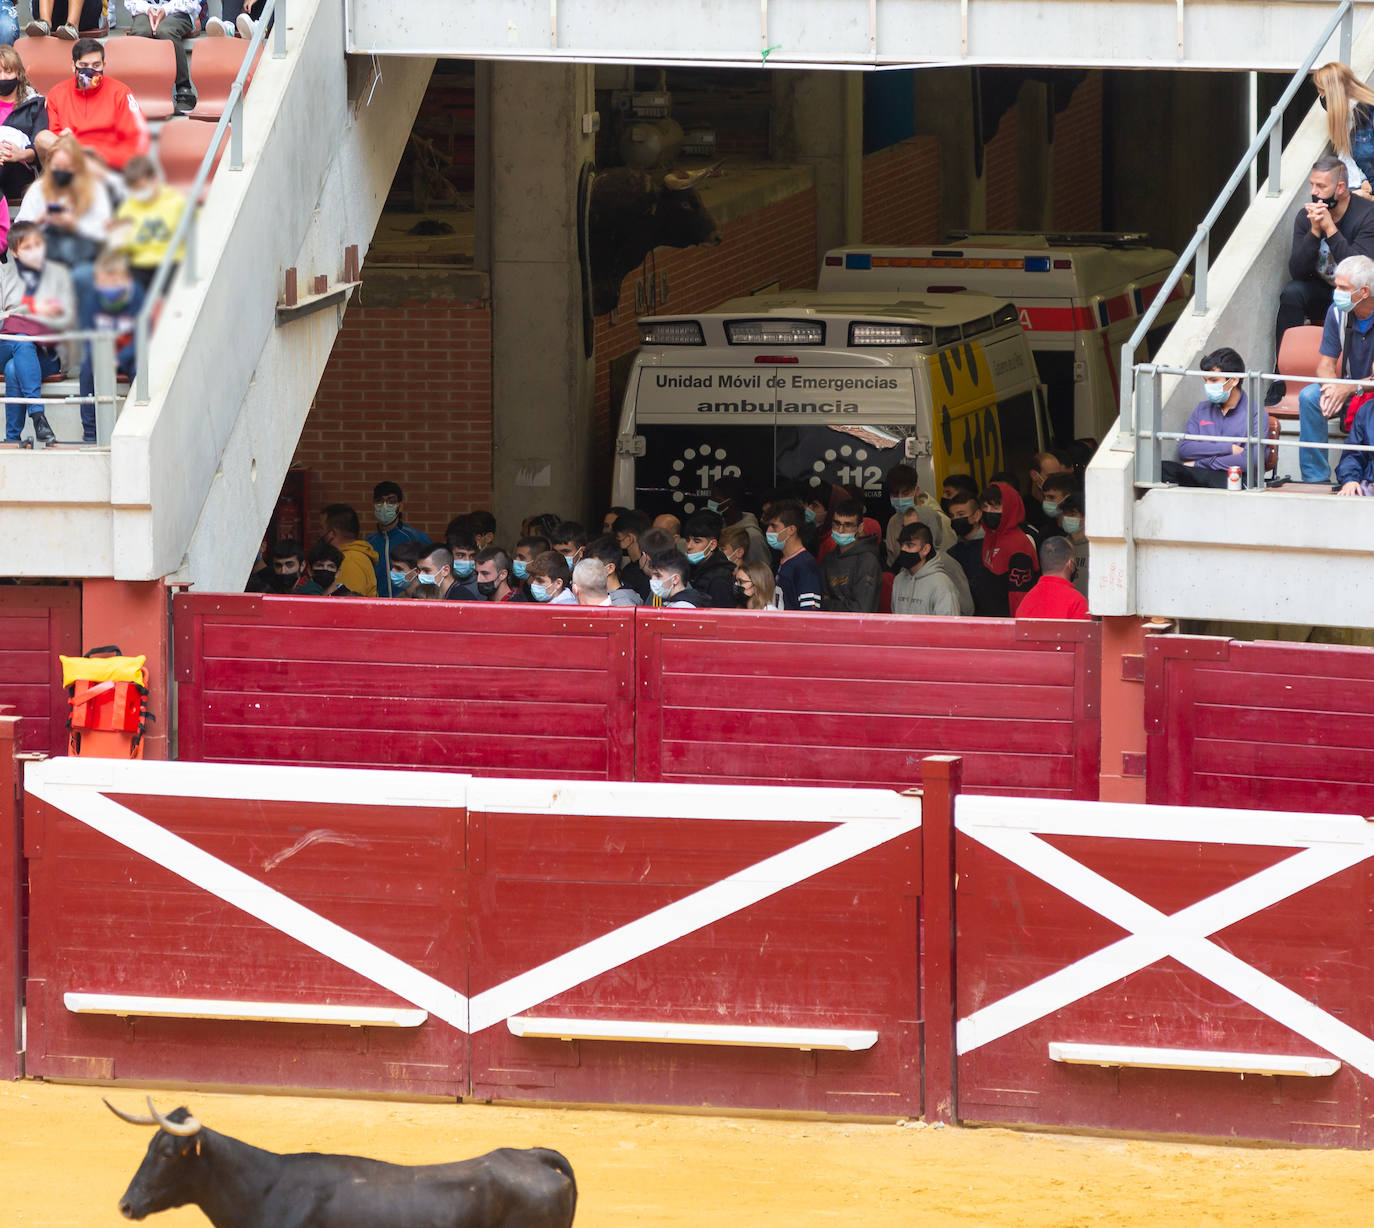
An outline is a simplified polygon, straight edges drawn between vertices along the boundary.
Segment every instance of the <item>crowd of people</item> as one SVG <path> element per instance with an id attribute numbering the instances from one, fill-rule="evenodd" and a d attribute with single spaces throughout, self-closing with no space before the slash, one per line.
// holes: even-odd
<path id="1" fill-rule="evenodd" d="M 36 438 L 45 445 L 58 439 L 38 399 L 44 377 L 79 369 L 79 391 L 88 397 L 95 390 L 91 346 L 64 344 L 55 335 L 76 329 L 112 333 L 119 373 L 130 379 L 134 373 L 133 333 L 149 282 L 166 254 L 187 203 L 181 193 L 165 184 L 149 154 L 150 134 L 130 89 L 104 73 L 104 48 L 98 40 L 78 37 L 72 44 L 73 77 L 55 86 L 45 98 L 33 89 L 17 51 L 0 45 L 0 310 L 4 315 L 0 330 L 12 339 L 0 342 L 6 397 L 6 443 L 19 442 L 27 413 Z M 97 426 L 93 402 L 81 403 L 82 442 L 95 443 Z"/>
<path id="2" fill-rule="evenodd" d="M 356 508 L 336 503 L 322 510 L 319 539 L 309 548 L 290 538 L 262 548 L 247 591 L 302 596 L 358 596 L 397 599 L 865 613 L 990 617 L 1089 618 L 1086 594 L 1089 555 L 1081 480 L 1067 453 L 1038 453 L 1023 485 L 1012 473 L 999 473 L 982 489 L 967 473 L 946 476 L 937 501 L 921 489 L 917 470 L 902 463 L 886 474 L 884 508 L 871 508 L 853 491 L 826 483 L 783 485 L 752 506 L 742 478 L 722 477 L 710 491 L 706 507 L 685 519 L 622 507 L 609 508 L 597 529 L 550 513 L 530 516 L 518 534 L 501 537 L 491 512 L 477 509 L 452 519 L 439 542 L 406 521 L 401 486 L 380 481 L 373 490 L 375 530 L 366 537 Z"/>

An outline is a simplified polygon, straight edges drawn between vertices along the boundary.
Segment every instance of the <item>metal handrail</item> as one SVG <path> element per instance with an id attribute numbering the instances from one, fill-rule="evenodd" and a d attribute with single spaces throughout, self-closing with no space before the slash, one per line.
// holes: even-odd
<path id="1" fill-rule="evenodd" d="M 1295 72 L 1247 150 L 1129 338 L 1122 346 L 1120 366 L 1120 434 L 1134 435 L 1136 428 L 1134 410 L 1136 353 L 1189 265 L 1196 258 L 1193 287 L 1194 315 L 1206 314 L 1210 232 L 1267 142 L 1269 149 L 1268 198 L 1278 197 L 1281 190 L 1282 117 L 1332 35 L 1340 26 L 1340 61 L 1349 64 L 1353 45 L 1354 0 L 1342 0 L 1300 67 Z M 1131 450 L 1123 440 L 1122 450 Z"/>
<path id="2" fill-rule="evenodd" d="M 272 58 L 279 60 L 286 57 L 286 0 L 266 0 L 239 71 L 230 87 L 228 98 L 187 198 L 187 205 L 148 288 L 145 305 L 138 318 L 135 331 L 137 362 L 135 377 L 135 402 L 141 406 L 149 402 L 149 347 L 151 319 L 177 263 L 177 253 L 185 249 L 182 274 L 189 285 L 198 281 L 196 249 L 199 197 L 212 172 L 227 133 L 230 139 L 229 170 L 241 171 L 243 167 L 242 111 L 247 78 L 263 45 L 267 28 L 271 23 L 274 33 Z"/>

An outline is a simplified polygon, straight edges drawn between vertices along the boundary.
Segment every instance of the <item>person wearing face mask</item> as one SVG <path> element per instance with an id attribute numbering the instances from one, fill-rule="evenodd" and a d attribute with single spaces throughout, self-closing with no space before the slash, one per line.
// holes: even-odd
<path id="1" fill-rule="evenodd" d="M 0 138 L 0 182 L 6 202 L 16 211 L 38 172 L 38 153 L 33 142 L 49 126 L 46 99 L 31 86 L 22 59 L 12 46 L 3 44 L 0 48 Z"/>
<path id="2" fill-rule="evenodd" d="M 392 555 L 396 547 L 409 543 L 428 548 L 432 541 L 425 533 L 406 524 L 404 518 L 404 495 L 401 487 L 393 481 L 383 480 L 373 486 L 373 503 L 376 531 L 367 537 L 366 542 L 377 553 L 377 561 L 374 569 L 378 595 L 383 597 L 400 596 L 407 585 L 398 590 L 393 582 L 391 574 L 394 569 Z"/>
<path id="3" fill-rule="evenodd" d="M 1299 396 L 1299 438 L 1301 442 L 1325 442 L 1329 436 L 1329 422 L 1334 421 L 1348 431 L 1354 423 L 1352 405 L 1358 405 L 1356 387 L 1327 382 L 1338 376 L 1359 381 L 1370 376 L 1374 361 L 1374 263 L 1365 256 L 1348 257 L 1337 267 L 1333 301 L 1324 322 L 1316 372 L 1319 382 L 1304 387 Z M 1304 483 L 1328 484 L 1331 479 L 1331 452 L 1314 448 L 1299 448 L 1300 477 Z"/>
<path id="4" fill-rule="evenodd" d="M 115 334 L 116 369 L 127 378 L 133 379 L 136 357 L 134 334 L 137 318 L 144 304 L 144 289 L 134 281 L 125 256 L 116 250 L 101 253 L 94 266 L 92 291 L 84 296 L 78 291 L 79 316 L 81 329 Z M 80 391 L 83 396 L 90 396 L 94 390 L 94 370 L 91 344 L 85 342 L 82 346 L 84 353 L 80 374 Z M 80 409 L 84 443 L 96 442 L 96 419 L 94 402 L 83 401 Z"/>
<path id="5" fill-rule="evenodd" d="M 935 549 L 930 529 L 924 523 L 914 522 L 906 525 L 899 536 L 899 550 L 891 597 L 893 614 L 955 617 L 972 612 L 971 605 L 965 610 L 953 573 L 958 571 L 958 565 L 944 552 Z"/>
<path id="6" fill-rule="evenodd" d="M 447 600 L 466 601 L 479 601 L 484 599 L 478 589 L 476 575 L 479 550 L 477 543 L 471 534 L 450 534 L 449 551 L 452 557 L 452 574 L 455 581 L 445 594 Z"/>
<path id="7" fill-rule="evenodd" d="M 416 596 L 419 558 L 422 551 L 428 547 L 428 543 L 422 545 L 413 541 L 399 543 L 390 551 L 388 579 L 391 596 L 397 598 L 412 598 Z"/>
<path id="8" fill-rule="evenodd" d="M 432 545 L 421 549 L 417 566 L 415 596 L 424 599 L 439 600 L 452 599 L 457 582 L 455 576 L 454 557 L 445 545 Z M 471 599 L 479 599 L 474 586 Z"/>
<path id="9" fill-rule="evenodd" d="M 1275 355 L 1288 328 L 1323 319 L 1330 306 L 1337 266 L 1352 255 L 1374 256 L 1374 202 L 1350 193 L 1345 165 L 1339 157 L 1328 156 L 1316 160 L 1309 175 L 1310 198 L 1294 218 L 1288 281 L 1281 292 L 1275 326 Z M 1283 381 L 1270 384 L 1265 403 L 1273 404 L 1283 397 Z"/>
<path id="10" fill-rule="evenodd" d="M 343 560 L 340 570 L 340 581 L 355 594 L 370 597 L 377 597 L 375 569 L 377 555 L 370 545 L 360 537 L 358 516 L 354 508 L 345 504 L 334 504 L 326 507 L 322 514 L 322 539 L 340 550 Z"/>
<path id="11" fill-rule="evenodd" d="M 1245 362 L 1234 349 L 1223 347 L 1204 355 L 1198 364 L 1201 370 L 1216 373 L 1203 379 L 1205 397 L 1191 413 L 1183 433 L 1189 436 L 1206 436 L 1202 439 L 1186 439 L 1179 441 L 1177 461 L 1163 461 L 1162 474 L 1164 482 L 1189 486 L 1226 487 L 1230 466 L 1240 466 L 1244 478 L 1246 460 L 1242 440 L 1248 432 L 1247 424 L 1258 427 L 1240 382 Z"/>
<path id="12" fill-rule="evenodd" d="M 670 548 L 653 555 L 649 562 L 648 572 L 651 588 L 651 604 L 656 607 L 671 608 L 692 607 L 699 608 L 706 607 L 710 604 L 703 594 L 689 584 L 691 566 L 683 555 L 675 548 Z"/>
<path id="13" fill-rule="evenodd" d="M 980 494 L 981 523 L 984 529 L 983 563 L 994 598 L 997 616 L 1015 615 L 1020 603 L 1033 586 L 1038 570 L 1036 548 L 1023 529 L 1024 505 L 1019 492 L 1008 482 L 996 481 Z"/>
<path id="14" fill-rule="evenodd" d="M 476 559 L 475 586 L 480 598 L 491 603 L 519 602 L 524 598 L 518 585 L 513 585 L 512 560 L 506 552 L 498 547 L 489 546 L 478 552 Z"/>
<path id="15" fill-rule="evenodd" d="M 745 562 L 736 567 L 734 575 L 737 604 L 746 610 L 778 612 L 784 608 L 782 594 L 777 588 L 771 568 L 766 564 Z"/>
<path id="16" fill-rule="evenodd" d="M 559 524 L 555 530 L 551 542 L 552 549 L 563 556 L 570 572 L 583 557 L 588 538 L 584 527 L 580 522 L 564 521 Z"/>
<path id="17" fill-rule="evenodd" d="M 185 209 L 185 199 L 181 192 L 161 181 L 155 164 L 150 158 L 141 156 L 130 159 L 123 173 L 128 195 L 116 211 L 114 226 L 108 240 L 109 245 L 126 252 L 135 278 L 146 290 L 168 250 L 172 236 Z M 185 254 L 178 251 L 177 260 Z"/>
<path id="18" fill-rule="evenodd" d="M 271 548 L 266 592 L 282 595 L 293 595 L 306 577 L 305 566 L 300 543 L 292 539 L 281 539 Z"/>
<path id="19" fill-rule="evenodd" d="M 900 533 L 903 527 L 903 515 L 906 511 L 916 509 L 920 521 L 930 529 L 938 550 L 946 550 L 954 544 L 955 538 L 946 513 L 920 489 L 917 471 L 911 466 L 899 463 L 888 472 L 885 483 L 894 511 L 888 522 L 885 535 L 886 561 L 889 566 L 894 564 L 898 550 Z"/>
<path id="20" fill-rule="evenodd" d="M 770 549 L 780 552 L 781 558 L 776 574 L 776 583 L 783 596 L 784 609 L 816 612 L 822 608 L 824 585 L 818 562 L 802 545 L 801 529 L 805 521 L 802 505 L 794 500 L 778 500 L 769 507 L 766 528 L 766 539 Z"/>
<path id="21" fill-rule="evenodd" d="M 100 253 L 112 216 L 109 196 L 81 146 L 70 135 L 59 139 L 46 157 L 44 172 L 27 191 L 15 220 L 37 223 L 43 229 L 49 259 L 73 269 L 88 267 Z M 89 286 L 88 271 L 84 285 Z M 78 283 L 78 299 L 82 288 Z"/>
<path id="22" fill-rule="evenodd" d="M 344 562 L 343 553 L 329 542 L 321 540 L 311 549 L 307 556 L 308 577 L 294 589 L 294 596 L 320 596 L 343 597 L 357 595 L 341 581 L 340 575 Z"/>
<path id="23" fill-rule="evenodd" d="M 571 573 L 563 555 L 551 550 L 538 555 L 528 565 L 529 594 L 535 602 L 543 604 L 576 604 L 576 599 L 570 589 Z"/>
<path id="24" fill-rule="evenodd" d="M 1312 71 L 1312 79 L 1318 95 L 1318 101 L 1326 115 L 1328 137 L 1337 156 L 1341 157 L 1347 168 L 1347 180 L 1353 192 L 1368 199 L 1374 199 L 1374 93 L 1343 63 L 1334 60 Z"/>
<path id="25" fill-rule="evenodd" d="M 720 608 L 732 608 L 735 603 L 733 569 L 729 560 L 719 548 L 720 538 L 724 530 L 723 520 L 717 512 L 701 511 L 689 517 L 683 528 L 687 560 L 690 565 L 689 585 L 703 595 L 708 605 Z"/>
<path id="26" fill-rule="evenodd" d="M 50 156 L 50 147 L 58 138 L 71 137 L 82 146 L 89 148 L 111 169 L 122 170 L 130 158 L 147 154 L 151 144 L 149 131 L 132 91 L 122 82 L 105 74 L 103 45 L 96 39 L 79 38 L 73 44 L 73 77 L 56 84 L 47 95 L 48 133 L 38 133 L 34 142 L 45 167 Z"/>
<path id="27" fill-rule="evenodd" d="M 1040 507 L 1044 522 L 1039 534 L 1039 541 L 1042 542 L 1049 537 L 1064 534 L 1059 524 L 1060 510 L 1065 499 L 1080 492 L 1082 487 L 1079 480 L 1073 471 L 1046 477 L 1043 482 L 1041 492 Z"/>
<path id="28" fill-rule="evenodd" d="M 864 504 L 852 499 L 840 503 L 834 510 L 829 534 L 834 546 L 820 561 L 823 586 L 822 610 L 873 614 L 878 609 L 883 569 L 877 532 L 864 533 Z"/>
<path id="29" fill-rule="evenodd" d="M 528 591 L 528 566 L 539 555 L 550 550 L 550 543 L 546 538 L 539 536 L 527 536 L 521 538 L 517 543 L 511 565 L 512 569 L 511 584 L 519 593 L 518 600 L 527 601 L 533 600 Z"/>
<path id="30" fill-rule="evenodd" d="M 75 324 L 75 306 L 70 276 L 62 266 L 46 263 L 44 242 L 41 231 L 31 223 L 17 223 L 9 235 L 10 268 L 15 276 L 0 275 L 7 288 L 5 307 L 8 316 L 26 316 L 54 332 L 70 330 Z M 56 347 L 35 339 L 33 343 L 8 343 L 9 354 L 3 363 L 6 395 L 14 397 L 35 397 L 41 395 L 42 378 L 57 373 L 63 364 Z M 33 420 L 36 437 L 47 444 L 52 433 L 41 405 L 32 405 L 19 401 L 6 404 L 6 442 L 16 442 L 20 438 L 26 414 Z"/>
<path id="31" fill-rule="evenodd" d="M 1084 505 L 1080 494 L 1070 494 L 1060 505 L 1060 528 L 1064 536 L 1071 544 L 1074 552 L 1075 570 L 1071 579 L 1074 587 L 1086 598 L 1088 589 L 1089 544 L 1085 530 Z"/>
<path id="32" fill-rule="evenodd" d="M 996 616 L 999 612 L 999 586 L 988 573 L 983 563 L 983 546 L 985 534 L 981 521 L 982 512 L 976 494 L 962 493 L 954 498 L 948 507 L 952 529 L 958 539 L 948 553 L 960 567 L 966 578 L 973 601 L 973 614 L 983 617 Z"/>
<path id="33" fill-rule="evenodd" d="M 1016 618 L 1063 619 L 1085 620 L 1090 618 L 1087 599 L 1071 583 L 1075 567 L 1073 545 L 1065 537 L 1054 537 L 1045 542 L 1042 548 L 1043 575 L 1021 602 L 1016 612 Z"/>
<path id="34" fill-rule="evenodd" d="M 586 547 L 584 558 L 593 558 L 602 564 L 605 571 L 607 592 L 612 606 L 633 607 L 643 604 L 642 599 L 637 592 L 623 582 L 620 575 L 623 556 L 621 549 L 614 535 L 608 533 L 592 540 Z"/>

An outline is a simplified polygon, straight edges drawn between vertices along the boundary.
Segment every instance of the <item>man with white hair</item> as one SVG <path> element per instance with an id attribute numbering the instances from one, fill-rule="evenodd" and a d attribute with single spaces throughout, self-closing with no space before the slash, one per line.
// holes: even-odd
<path id="1" fill-rule="evenodd" d="M 608 606 L 612 604 L 607 585 L 607 569 L 603 563 L 594 558 L 583 558 L 573 567 L 571 587 L 578 604 L 586 606 Z"/>
<path id="2" fill-rule="evenodd" d="M 1336 378 L 1360 380 L 1370 376 L 1374 361 L 1374 261 L 1364 254 L 1347 257 L 1336 266 L 1333 299 L 1325 319 L 1316 372 L 1319 381 L 1304 388 L 1299 396 L 1300 442 L 1327 442 L 1329 419 L 1343 420 L 1356 387 L 1326 382 Z M 1303 483 L 1331 484 L 1331 453 L 1317 448 L 1299 448 L 1300 475 Z"/>

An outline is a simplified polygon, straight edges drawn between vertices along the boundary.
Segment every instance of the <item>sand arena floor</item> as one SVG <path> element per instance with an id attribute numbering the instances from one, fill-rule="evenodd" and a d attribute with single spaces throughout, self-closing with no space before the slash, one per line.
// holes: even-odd
<path id="1" fill-rule="evenodd" d="M 316 1150 L 367 1154 L 403 1163 L 437 1162 L 471 1156 L 500 1145 L 555 1147 L 571 1158 L 580 1186 L 577 1228 L 820 1228 L 831 1225 L 877 1228 L 971 1225 L 1069 1228 L 1080 1225 L 1281 1225 L 1365 1226 L 1374 1221 L 1374 1153 L 1217 1146 L 1032 1134 L 993 1129 L 936 1129 L 854 1123 L 337 1099 L 227 1095 L 163 1090 L 155 1098 L 164 1111 L 184 1102 L 209 1126 L 273 1150 Z M 99 1103 L 102 1093 L 129 1110 L 142 1110 L 142 1091 L 27 1083 L 0 1084 L 0 1177 L 7 1192 L 0 1225 L 96 1228 L 124 1223 L 115 1204 L 140 1161 L 151 1131 L 123 1125 Z M 157 1228 L 188 1228 L 209 1223 L 197 1209 L 185 1208 L 148 1219 Z"/>

